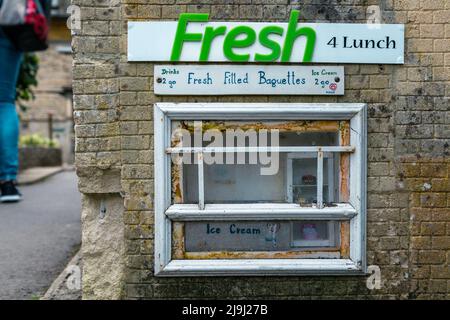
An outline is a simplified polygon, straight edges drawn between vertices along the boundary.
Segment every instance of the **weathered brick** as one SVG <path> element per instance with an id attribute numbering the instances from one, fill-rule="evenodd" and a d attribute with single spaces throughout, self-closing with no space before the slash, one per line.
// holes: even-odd
<path id="1" fill-rule="evenodd" d="M 404 125 L 409 124 L 407 125 L 416 124 L 420 124 L 422 121 L 422 116 L 421 112 L 415 111 L 400 111 L 396 113 L 396 123 Z"/>
<path id="2" fill-rule="evenodd" d="M 397 237 L 383 237 L 381 238 L 380 239 L 380 246 L 382 250 L 395 250 L 400 248 L 399 242 L 399 238 Z"/>
<path id="3" fill-rule="evenodd" d="M 401 10 L 410 10 L 419 9 L 420 7 L 420 1 L 418 0 L 395 0 L 394 3 L 396 9 Z"/>
<path id="4" fill-rule="evenodd" d="M 263 7 L 259 5 L 241 5 L 239 8 L 239 14 L 241 18 L 253 20 L 262 18 L 263 14 Z"/>
<path id="5" fill-rule="evenodd" d="M 421 250 L 420 252 L 419 250 L 418 262 L 422 264 L 437 264 L 444 263 L 445 261 L 445 256 L 444 252 L 435 250 Z"/>
<path id="6" fill-rule="evenodd" d="M 211 9 L 211 17 L 218 20 L 231 19 L 239 15 L 239 6 L 235 5 L 213 5 Z"/>
<path id="7" fill-rule="evenodd" d="M 146 179 L 153 178 L 153 170 L 152 166 L 148 165 L 140 164 L 142 165 L 124 165 L 123 168 L 122 174 L 123 178 L 128 179 Z"/>
<path id="8" fill-rule="evenodd" d="M 444 0 L 421 0 L 421 9 L 425 10 L 444 9 L 445 9 L 445 5 L 446 1 Z"/>
<path id="9" fill-rule="evenodd" d="M 96 129 L 96 135 L 97 137 L 101 137 L 114 136 L 119 134 L 119 125 L 116 121 L 115 123 L 97 124 Z"/>
<path id="10" fill-rule="evenodd" d="M 437 52 L 448 52 L 450 49 L 450 39 L 437 39 L 435 40 L 434 41 L 434 51 Z"/>
<path id="11" fill-rule="evenodd" d="M 435 11 L 433 15 L 433 22 L 436 23 L 448 23 L 448 22 L 450 19 L 450 10 L 441 10 L 439 11 Z"/>
<path id="12" fill-rule="evenodd" d="M 410 52 L 429 52 L 431 47 L 432 49 L 433 47 L 433 40 L 429 39 L 421 39 L 416 38 L 412 39 L 408 39 L 407 42 L 407 50 Z"/>
<path id="13" fill-rule="evenodd" d="M 444 166 L 446 165 L 429 163 L 423 163 L 425 164 L 421 164 L 421 171 L 420 176 L 429 178 L 432 177 L 446 177 L 447 175 L 447 168 Z"/>
<path id="14" fill-rule="evenodd" d="M 426 38 L 440 38 L 444 37 L 444 25 L 434 24 L 422 24 L 421 26 L 420 24 L 420 29 L 421 37 Z"/>
<path id="15" fill-rule="evenodd" d="M 432 238 L 432 248 L 435 249 L 442 249 L 446 250 L 450 249 L 450 237 L 446 236 L 437 236 Z"/>
<path id="16" fill-rule="evenodd" d="M 149 78 L 145 77 L 136 78 L 136 77 L 133 78 L 129 77 L 125 78 L 125 77 L 120 79 L 120 86 L 121 90 L 127 91 L 146 91 L 150 89 L 150 83 Z"/>
<path id="17" fill-rule="evenodd" d="M 104 22 L 105 21 L 86 21 L 84 22 L 83 23 L 83 30 L 84 34 L 93 36 L 98 35 L 108 35 L 109 33 L 109 24 Z"/>
<path id="18" fill-rule="evenodd" d="M 150 148 L 150 137 L 145 135 L 139 135 L 137 136 L 123 136 L 122 139 L 122 144 L 121 146 L 123 150 L 134 149 L 146 149 Z"/>
<path id="19" fill-rule="evenodd" d="M 164 6 L 162 6 L 161 18 L 166 19 L 173 19 L 178 18 L 180 14 L 186 12 L 187 7 L 185 6 L 187 5 L 169 5 L 171 6 L 166 5 Z"/>
<path id="20" fill-rule="evenodd" d="M 153 5 L 139 5 L 137 9 L 138 17 L 141 18 L 152 19 L 161 17 L 162 11 L 162 10 L 161 6 Z M 169 14 L 166 11 L 165 14 Z"/>
<path id="21" fill-rule="evenodd" d="M 446 226 L 445 223 L 441 222 L 423 222 L 421 226 L 421 233 L 424 235 L 431 235 L 435 236 L 440 235 L 445 235 Z"/>
<path id="22" fill-rule="evenodd" d="M 421 236 L 416 236 L 411 238 L 411 245 L 412 249 L 431 249 L 431 237 Z"/>

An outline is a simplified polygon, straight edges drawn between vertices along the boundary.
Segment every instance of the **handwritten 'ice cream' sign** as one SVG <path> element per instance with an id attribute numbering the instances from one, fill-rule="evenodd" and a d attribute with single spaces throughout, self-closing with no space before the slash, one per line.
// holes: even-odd
<path id="1" fill-rule="evenodd" d="M 344 95 L 344 66 L 306 66 L 244 65 L 156 65 L 154 72 L 154 88 L 155 94 L 162 95 L 215 95 Z"/>
<path id="2" fill-rule="evenodd" d="M 230 250 L 231 251 L 267 251 L 292 250 L 291 241 L 291 223 L 287 221 L 253 221 L 249 222 L 237 221 L 231 222 L 189 222 L 185 224 L 185 235 L 186 233 L 185 243 L 186 251 L 191 252 L 214 251 Z"/>

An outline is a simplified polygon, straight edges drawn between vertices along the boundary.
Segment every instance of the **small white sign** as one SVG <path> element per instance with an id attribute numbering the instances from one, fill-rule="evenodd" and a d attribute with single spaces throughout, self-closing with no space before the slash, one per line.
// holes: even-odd
<path id="1" fill-rule="evenodd" d="M 263 65 L 156 65 L 154 72 L 154 93 L 160 95 L 344 95 L 344 66 L 285 66 Z"/>

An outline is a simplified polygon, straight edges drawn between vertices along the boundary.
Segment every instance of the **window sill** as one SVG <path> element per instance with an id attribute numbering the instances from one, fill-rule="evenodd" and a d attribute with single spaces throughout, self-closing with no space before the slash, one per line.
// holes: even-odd
<path id="1" fill-rule="evenodd" d="M 163 269 L 156 273 L 157 276 L 259 276 L 278 275 L 282 276 L 297 275 L 364 275 L 365 273 L 358 264 L 349 259 L 271 259 L 239 259 L 235 260 L 171 260 Z"/>

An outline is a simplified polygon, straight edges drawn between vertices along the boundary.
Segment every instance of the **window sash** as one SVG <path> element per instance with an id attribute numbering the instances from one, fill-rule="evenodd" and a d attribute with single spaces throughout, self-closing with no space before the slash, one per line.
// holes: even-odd
<path id="1" fill-rule="evenodd" d="M 351 153 L 355 151 L 355 146 L 280 146 L 278 147 L 179 147 L 167 148 L 166 153 L 170 154 L 193 153 L 245 153 L 268 152 L 280 153 L 299 152 L 315 152 L 313 153 L 322 152 Z"/>
<path id="2" fill-rule="evenodd" d="M 197 155 L 198 185 L 198 206 L 202 211 L 205 207 L 204 182 L 204 168 L 203 153 L 240 153 L 263 152 L 274 152 L 279 153 L 283 152 L 288 153 L 316 153 L 317 163 L 317 188 L 316 192 L 317 196 L 317 207 L 320 209 L 324 208 L 323 199 L 323 164 L 324 152 L 329 153 L 351 153 L 355 151 L 355 146 L 325 146 L 303 147 L 296 147 L 291 146 L 287 147 L 181 147 L 167 148 L 165 153 L 169 154 L 194 153 Z"/>

